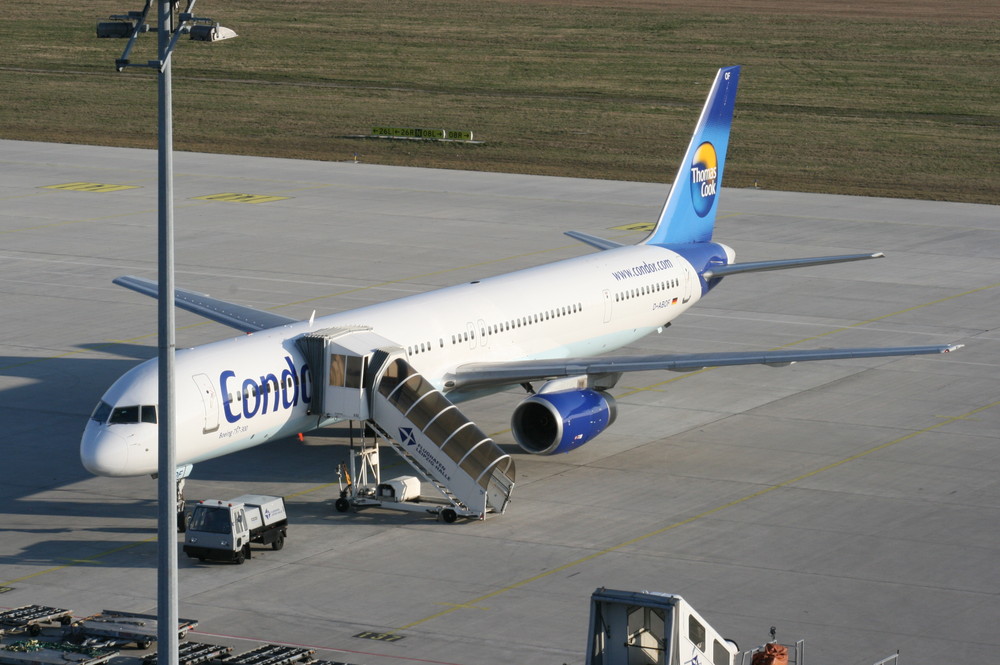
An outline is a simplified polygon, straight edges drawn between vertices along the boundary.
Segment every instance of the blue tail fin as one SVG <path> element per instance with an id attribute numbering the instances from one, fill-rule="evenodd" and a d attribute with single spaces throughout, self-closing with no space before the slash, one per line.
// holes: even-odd
<path id="1" fill-rule="evenodd" d="M 691 140 L 655 229 L 643 242 L 647 244 L 674 244 L 706 242 L 711 241 L 716 215 L 718 193 L 721 185 L 740 70 L 739 66 L 719 69 Z"/>

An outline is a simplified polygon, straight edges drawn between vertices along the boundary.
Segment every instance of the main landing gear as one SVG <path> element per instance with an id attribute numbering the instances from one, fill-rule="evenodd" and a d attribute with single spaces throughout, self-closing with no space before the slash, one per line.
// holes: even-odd
<path id="1" fill-rule="evenodd" d="M 184 533 L 186 530 L 186 523 L 187 517 L 185 509 L 185 505 L 183 491 L 186 480 L 186 478 L 181 478 L 176 481 L 176 506 L 177 512 L 176 516 L 177 524 L 177 533 Z"/>

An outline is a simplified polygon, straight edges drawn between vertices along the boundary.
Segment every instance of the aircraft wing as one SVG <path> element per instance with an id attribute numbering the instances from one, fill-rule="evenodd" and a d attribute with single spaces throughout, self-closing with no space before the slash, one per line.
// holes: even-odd
<path id="1" fill-rule="evenodd" d="M 181 289 L 175 289 L 175 306 L 243 332 L 254 332 L 298 322 L 296 319 L 213 298 L 208 295 Z M 154 298 L 158 298 L 158 282 L 132 276 L 124 276 L 113 280 L 113 283 Z"/>
<path id="2" fill-rule="evenodd" d="M 788 350 L 653 355 L 639 356 L 618 356 L 546 359 L 500 363 L 472 363 L 459 366 L 446 377 L 445 387 L 449 390 L 478 388 L 499 385 L 512 385 L 525 382 L 575 376 L 606 376 L 636 371 L 664 370 L 677 371 L 693 371 L 709 367 L 755 364 L 782 366 L 798 362 L 809 361 L 946 353 L 960 349 L 964 344 L 928 346 L 849 348 L 840 349 Z"/>

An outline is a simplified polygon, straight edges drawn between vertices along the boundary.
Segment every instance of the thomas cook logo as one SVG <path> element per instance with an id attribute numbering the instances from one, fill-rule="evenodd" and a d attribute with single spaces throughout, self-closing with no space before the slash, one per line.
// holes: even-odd
<path id="1" fill-rule="evenodd" d="M 698 216 L 703 217 L 710 211 L 715 200 L 717 192 L 718 174 L 718 165 L 716 152 L 713 145 L 708 142 L 704 142 L 696 149 L 690 169 L 691 176 L 690 187 L 693 207 Z"/>

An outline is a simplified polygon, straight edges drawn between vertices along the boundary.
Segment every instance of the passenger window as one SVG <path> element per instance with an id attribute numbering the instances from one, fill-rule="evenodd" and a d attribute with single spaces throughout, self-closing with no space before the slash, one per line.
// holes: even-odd
<path id="1" fill-rule="evenodd" d="M 712 658 L 714 665 L 731 665 L 731 661 L 730 654 L 721 642 L 714 640 L 713 647 L 713 654 Z"/>
<path id="2" fill-rule="evenodd" d="M 399 383 L 406 380 L 409 375 L 406 370 L 405 362 L 401 359 L 397 359 L 386 369 L 380 382 L 378 388 L 380 394 L 387 397 L 395 390 Z"/>
<path id="3" fill-rule="evenodd" d="M 689 639 L 697 648 L 703 652 L 705 651 L 705 642 L 706 634 L 704 626 L 693 616 L 689 616 Z"/>
<path id="4" fill-rule="evenodd" d="M 362 388 L 362 379 L 364 371 L 365 359 L 359 356 L 347 356 L 346 361 L 345 387 L 357 389 Z"/>
<path id="5" fill-rule="evenodd" d="M 339 354 L 331 354 L 330 358 L 329 379 L 329 386 L 340 387 L 344 386 L 346 356 Z"/>

